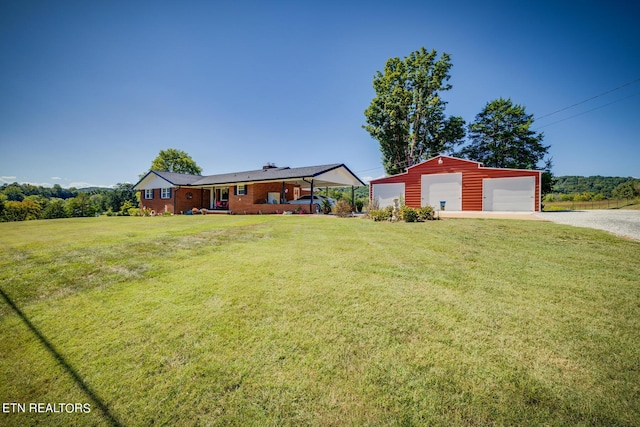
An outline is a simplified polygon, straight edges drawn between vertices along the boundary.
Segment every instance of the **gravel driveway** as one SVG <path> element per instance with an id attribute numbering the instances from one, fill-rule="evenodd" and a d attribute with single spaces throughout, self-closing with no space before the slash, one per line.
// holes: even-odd
<path id="1" fill-rule="evenodd" d="M 581 227 L 593 228 L 607 231 L 614 234 L 640 241 L 640 210 L 589 210 L 585 211 L 572 211 L 548 212 L 534 213 L 539 218 L 557 223 Z"/>

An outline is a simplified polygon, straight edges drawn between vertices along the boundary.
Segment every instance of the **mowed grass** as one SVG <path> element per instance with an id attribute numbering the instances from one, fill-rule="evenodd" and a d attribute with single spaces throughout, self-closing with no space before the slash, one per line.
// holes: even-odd
<path id="1" fill-rule="evenodd" d="M 0 298 L 0 398 L 1 402 L 90 403 L 91 413 L 0 413 L 0 425 L 356 425 L 640 425 L 640 244 L 599 231 L 534 221 L 454 219 L 423 223 L 375 223 L 367 220 L 300 216 L 180 216 L 163 218 L 97 218 L 0 224 L 0 286 L 6 297 Z"/>

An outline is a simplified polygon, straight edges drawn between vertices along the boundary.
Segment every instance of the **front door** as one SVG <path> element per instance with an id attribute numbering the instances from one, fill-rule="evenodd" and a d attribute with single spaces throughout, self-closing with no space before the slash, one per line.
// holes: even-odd
<path id="1" fill-rule="evenodd" d="M 226 210 L 228 209 L 229 195 L 229 187 L 221 187 L 215 189 L 215 209 L 221 209 Z"/>

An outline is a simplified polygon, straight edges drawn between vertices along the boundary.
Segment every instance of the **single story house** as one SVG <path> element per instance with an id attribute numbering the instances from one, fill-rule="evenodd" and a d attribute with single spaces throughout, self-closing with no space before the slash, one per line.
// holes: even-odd
<path id="1" fill-rule="evenodd" d="M 403 198 L 406 205 L 415 208 L 430 206 L 437 210 L 443 208 L 449 211 L 522 211 L 539 212 L 541 205 L 541 179 L 542 171 L 534 170 L 484 167 L 481 163 L 449 156 L 440 155 L 408 168 L 405 173 L 403 173 L 370 181 L 370 198 L 378 203 L 381 208 L 392 205 L 394 199 Z"/>
<path id="2" fill-rule="evenodd" d="M 134 190 L 140 191 L 140 207 L 159 213 L 167 212 L 177 214 L 193 210 L 243 214 L 278 213 L 293 211 L 298 207 L 308 213 L 316 212 L 317 208 L 313 197 L 309 197 L 309 204 L 288 204 L 304 195 L 313 194 L 318 188 L 333 187 L 353 187 L 366 185 L 343 164 L 335 164 L 294 168 L 278 167 L 273 164 L 267 164 L 262 169 L 205 176 L 192 175 L 151 170 L 134 186 Z"/>

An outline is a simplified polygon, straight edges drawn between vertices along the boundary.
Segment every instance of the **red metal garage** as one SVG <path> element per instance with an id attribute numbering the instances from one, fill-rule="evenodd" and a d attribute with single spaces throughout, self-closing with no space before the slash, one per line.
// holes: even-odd
<path id="1" fill-rule="evenodd" d="M 478 162 L 441 155 L 411 167 L 404 173 L 374 180 L 370 184 L 370 198 L 378 201 L 380 207 L 390 206 L 395 198 L 403 197 L 406 205 L 415 208 L 428 205 L 440 210 L 440 201 L 446 201 L 445 208 L 450 211 L 540 211 L 541 189 L 541 177 L 542 171 L 519 169 L 489 168 Z"/>

